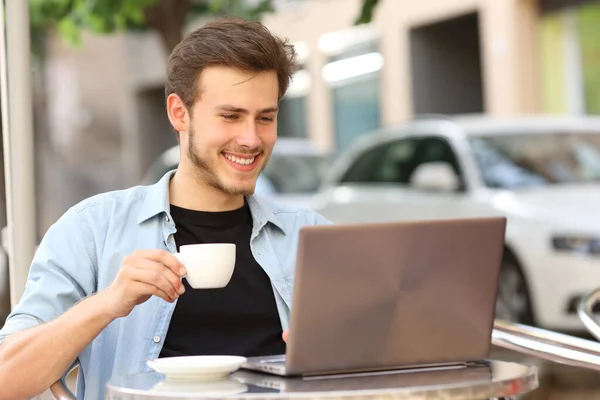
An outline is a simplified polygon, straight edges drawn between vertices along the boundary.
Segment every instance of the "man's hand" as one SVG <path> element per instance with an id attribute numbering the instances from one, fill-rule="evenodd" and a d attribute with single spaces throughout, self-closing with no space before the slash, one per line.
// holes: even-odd
<path id="1" fill-rule="evenodd" d="M 96 295 L 88 297 L 51 321 L 10 335 L 0 346 L 0 385 L 2 389 L 0 399 L 30 399 L 41 393 L 60 378 L 77 357 L 114 319 L 128 315 L 135 306 L 148 300 L 153 294 L 169 302 L 174 301 L 184 290 L 180 277 L 186 274 L 183 267 L 175 256 L 164 250 L 137 251 L 124 258 L 120 269 L 112 283 Z"/>
<path id="2" fill-rule="evenodd" d="M 283 331 L 282 337 L 285 343 L 286 342 L 287 344 L 288 338 L 288 334 L 289 336 L 288 330 L 284 330 L 286 331 Z"/>
<path id="3" fill-rule="evenodd" d="M 116 318 L 127 316 L 135 306 L 144 303 L 153 295 L 157 296 L 169 302 L 175 301 L 185 290 L 180 278 L 186 275 L 186 271 L 174 255 L 164 250 L 139 250 L 124 258 L 121 268 L 112 284 L 103 291 L 106 295 L 108 311 Z"/>

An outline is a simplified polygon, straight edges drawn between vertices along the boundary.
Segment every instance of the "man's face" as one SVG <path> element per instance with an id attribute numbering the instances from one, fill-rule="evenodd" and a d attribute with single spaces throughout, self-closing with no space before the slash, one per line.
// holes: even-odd
<path id="1" fill-rule="evenodd" d="M 199 86 L 201 92 L 198 100 L 191 111 L 188 134 L 181 135 L 182 155 L 182 162 L 187 162 L 194 170 L 200 180 L 218 190 L 230 195 L 244 195 L 253 193 L 258 176 L 268 161 L 276 140 L 277 132 L 278 82 L 275 71 L 256 73 L 250 73 L 224 66 L 211 66 L 202 71 Z"/>

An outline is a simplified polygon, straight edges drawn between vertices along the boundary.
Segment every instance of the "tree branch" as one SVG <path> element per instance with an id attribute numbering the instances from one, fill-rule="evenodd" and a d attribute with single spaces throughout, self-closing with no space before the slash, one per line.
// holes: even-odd
<path id="1" fill-rule="evenodd" d="M 186 17 L 190 9 L 190 0 L 159 0 L 156 4 L 145 8 L 144 13 L 148 27 L 157 31 L 161 37 L 165 49 L 169 54 L 181 40 Z"/>

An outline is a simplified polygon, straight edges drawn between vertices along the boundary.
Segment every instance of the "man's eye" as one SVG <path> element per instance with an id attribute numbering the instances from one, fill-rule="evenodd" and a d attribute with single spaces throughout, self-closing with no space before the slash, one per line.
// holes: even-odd
<path id="1" fill-rule="evenodd" d="M 227 120 L 235 120 L 239 117 L 237 115 L 233 114 L 226 114 L 221 116 L 223 117 L 223 118 Z"/>
<path id="2" fill-rule="evenodd" d="M 272 117 L 260 117 L 261 121 L 266 122 L 273 122 L 274 120 L 274 118 Z"/>

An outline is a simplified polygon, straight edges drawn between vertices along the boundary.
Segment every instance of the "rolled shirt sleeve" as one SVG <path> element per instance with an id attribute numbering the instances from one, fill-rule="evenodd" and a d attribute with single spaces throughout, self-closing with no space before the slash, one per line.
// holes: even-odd
<path id="1" fill-rule="evenodd" d="M 97 259 L 95 251 L 95 242 L 84 216 L 81 211 L 71 208 L 54 224 L 50 227 L 40 244 L 34 256 L 29 272 L 24 294 L 7 319 L 0 332 L 0 344 L 13 333 L 49 322 L 62 314 L 78 302 L 96 291 L 97 283 Z"/>

